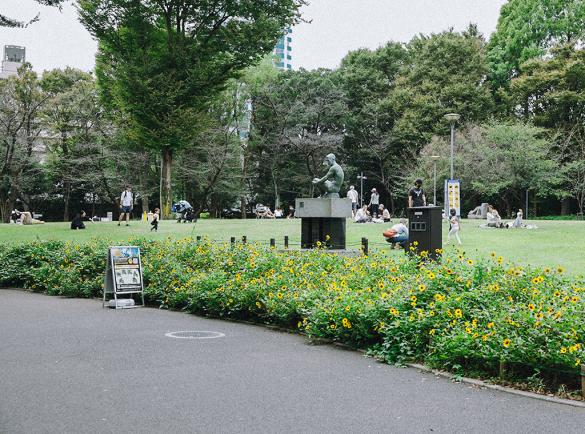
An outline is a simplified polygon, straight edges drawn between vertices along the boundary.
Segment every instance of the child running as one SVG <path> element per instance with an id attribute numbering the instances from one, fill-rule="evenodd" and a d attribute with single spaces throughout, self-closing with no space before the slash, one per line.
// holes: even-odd
<path id="1" fill-rule="evenodd" d="M 160 211 L 159 208 L 155 208 L 154 212 L 152 216 L 152 220 L 151 223 L 152 227 L 151 228 L 151 232 L 153 229 L 156 233 L 158 230 L 158 225 L 160 216 L 159 215 Z"/>
<path id="2" fill-rule="evenodd" d="M 448 234 L 447 243 L 451 242 L 450 241 L 451 236 L 453 235 L 455 236 L 457 240 L 459 245 L 461 245 L 462 244 L 459 236 L 460 226 L 460 222 L 456 214 L 456 210 L 451 208 L 450 212 L 450 216 L 449 220 L 450 224 L 450 229 Z"/>

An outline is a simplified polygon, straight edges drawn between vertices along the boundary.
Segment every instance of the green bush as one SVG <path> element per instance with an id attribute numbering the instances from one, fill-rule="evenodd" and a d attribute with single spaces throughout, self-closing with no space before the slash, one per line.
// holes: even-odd
<path id="1" fill-rule="evenodd" d="M 141 246 L 144 270 L 145 294 L 148 302 L 165 308 L 182 309 L 193 313 L 250 320 L 299 329 L 311 337 L 332 340 L 367 349 L 390 362 L 422 361 L 432 366 L 450 369 L 476 369 L 479 365 L 484 372 L 496 372 L 501 362 L 542 370 L 559 370 L 577 375 L 584 356 L 585 323 L 583 319 L 585 283 L 583 279 L 565 276 L 563 269 L 531 269 L 507 264 L 495 254 L 478 264 L 462 255 L 446 255 L 440 262 L 427 262 L 418 257 L 391 258 L 381 251 L 366 257 L 342 257 L 321 251 L 303 252 L 295 251 L 281 252 L 257 245 L 197 243 L 190 238 L 181 240 L 150 241 L 143 239 L 130 240 L 129 244 Z M 108 242 L 95 240 L 85 244 L 42 242 L 0 247 L 0 285 L 21 287 L 56 295 L 89 297 L 102 295 Z"/>

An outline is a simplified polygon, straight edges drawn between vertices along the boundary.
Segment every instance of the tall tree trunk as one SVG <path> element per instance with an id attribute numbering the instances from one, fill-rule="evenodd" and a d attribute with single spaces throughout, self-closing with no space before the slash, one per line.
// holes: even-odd
<path id="1" fill-rule="evenodd" d="M 3 224 L 4 223 L 8 223 L 10 222 L 10 218 L 13 207 L 13 205 L 9 198 L 3 198 L 3 196 L 0 200 L 1 200 L 0 205 L 0 211 Z"/>
<path id="2" fill-rule="evenodd" d="M 561 215 L 565 216 L 570 214 L 570 198 L 565 198 L 561 199 Z"/>
<path id="3" fill-rule="evenodd" d="M 65 182 L 64 189 L 64 208 L 63 221 L 68 223 L 69 219 L 69 208 L 71 193 L 71 186 L 69 182 Z"/>
<path id="4" fill-rule="evenodd" d="M 171 217 L 172 198 L 171 183 L 172 159 L 172 150 L 169 148 L 163 148 L 162 153 L 160 184 L 160 200 L 162 219 L 170 219 Z"/>
<path id="5" fill-rule="evenodd" d="M 246 185 L 247 171 L 246 150 L 242 149 L 241 163 L 242 169 L 241 193 L 240 201 L 241 215 L 241 219 L 246 219 Z"/>

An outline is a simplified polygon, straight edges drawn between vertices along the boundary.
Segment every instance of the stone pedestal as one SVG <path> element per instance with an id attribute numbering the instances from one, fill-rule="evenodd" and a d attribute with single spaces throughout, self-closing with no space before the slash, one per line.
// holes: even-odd
<path id="1" fill-rule="evenodd" d="M 351 200 L 347 198 L 302 198 L 296 200 L 296 216 L 301 218 L 301 248 L 315 248 L 318 241 L 329 249 L 333 249 L 337 250 L 346 248 L 346 219 L 352 216 Z"/>

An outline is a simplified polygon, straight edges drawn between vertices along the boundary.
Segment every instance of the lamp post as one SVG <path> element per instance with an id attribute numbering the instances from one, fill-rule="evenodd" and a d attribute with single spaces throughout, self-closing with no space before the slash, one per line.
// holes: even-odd
<path id="1" fill-rule="evenodd" d="M 455 126 L 456 122 L 460 119 L 460 115 L 456 113 L 451 113 L 444 115 L 445 119 L 450 122 L 451 128 L 451 134 L 450 157 L 450 180 L 454 179 L 454 153 L 455 131 Z"/>
<path id="2" fill-rule="evenodd" d="M 362 171 L 358 177 L 357 175 L 357 179 L 360 180 L 360 207 L 363 207 L 363 181 L 368 179 L 366 178 L 368 177 L 363 176 L 363 172 Z"/>
<path id="3" fill-rule="evenodd" d="M 433 173 L 434 171 L 433 180 L 433 206 L 436 206 L 436 199 L 437 189 L 436 185 L 437 171 L 436 169 L 437 165 L 437 161 L 440 157 L 441 156 L 433 155 L 429 158 L 431 158 L 433 162 Z"/>

